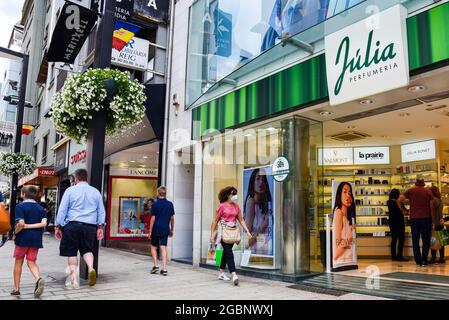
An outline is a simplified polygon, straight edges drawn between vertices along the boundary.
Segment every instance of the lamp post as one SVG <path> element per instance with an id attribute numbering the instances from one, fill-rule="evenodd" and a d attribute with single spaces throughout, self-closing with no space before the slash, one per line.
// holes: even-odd
<path id="1" fill-rule="evenodd" d="M 87 168 L 89 175 L 89 179 L 90 185 L 98 189 L 102 194 L 103 171 L 106 123 L 106 110 L 109 106 L 109 99 L 115 95 L 114 89 L 115 83 L 112 79 L 107 79 L 104 83 L 108 96 L 103 103 L 104 107 L 94 114 L 88 124 L 87 145 Z M 112 46 L 112 39 L 114 27 L 116 0 L 103 1 L 103 11 L 102 18 L 98 26 L 95 51 L 94 68 L 109 68 L 111 64 Z M 79 273 L 81 278 L 88 279 L 88 269 L 83 259 L 80 259 Z M 99 243 L 96 239 L 93 255 L 94 255 L 94 269 L 98 272 L 98 259 Z"/>
<path id="2" fill-rule="evenodd" d="M 20 81 L 19 95 L 17 104 L 16 125 L 16 130 L 14 146 L 13 152 L 19 153 L 21 149 L 22 135 L 22 129 L 24 113 L 25 103 L 26 89 L 28 73 L 29 56 L 25 54 L 8 49 L 9 48 L 0 47 L 0 57 L 8 58 L 14 60 L 22 60 L 21 80 Z M 17 197 L 18 185 L 18 174 L 14 173 L 12 177 L 10 196 L 11 194 L 10 207 L 10 218 L 12 230 L 10 232 L 9 237 L 11 240 L 15 219 L 15 210 Z"/>

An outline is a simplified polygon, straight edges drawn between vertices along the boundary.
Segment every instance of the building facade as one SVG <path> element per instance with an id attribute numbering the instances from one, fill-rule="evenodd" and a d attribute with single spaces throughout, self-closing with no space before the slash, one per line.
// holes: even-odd
<path id="1" fill-rule="evenodd" d="M 445 1 L 309 1 L 300 9 L 285 1 L 241 1 L 231 4 L 218 1 L 178 1 L 175 9 L 173 60 L 168 102 L 169 128 L 166 183 L 179 213 L 182 228 L 172 242 L 172 258 L 182 258 L 191 249 L 193 265 L 214 265 L 208 254 L 211 221 L 218 204 L 217 192 L 230 184 L 239 190 L 239 206 L 255 239 L 245 239 L 234 250 L 236 263 L 241 270 L 266 272 L 292 281 L 303 274 L 364 266 L 368 258 L 385 259 L 390 255 L 387 199 L 391 188 L 403 193 L 419 177 L 425 178 L 426 185 L 441 188 L 446 203 L 444 214 L 448 214 L 447 142 L 442 131 L 449 83 L 444 79 L 449 56 L 447 31 L 437 25 L 447 23 L 449 3 Z M 347 211 L 338 200 L 346 184 L 352 190 Z M 411 255 L 411 242 L 408 236 L 404 255 Z M 189 246 L 180 251 L 177 240 Z M 406 220 L 406 233 L 411 231 Z M 411 156 L 428 152 L 426 156 Z"/>

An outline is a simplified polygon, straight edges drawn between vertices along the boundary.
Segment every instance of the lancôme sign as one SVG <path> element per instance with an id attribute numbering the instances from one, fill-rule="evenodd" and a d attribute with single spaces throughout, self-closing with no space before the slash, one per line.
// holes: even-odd
<path id="1" fill-rule="evenodd" d="M 405 86 L 409 84 L 409 75 L 406 21 L 407 11 L 402 5 L 397 5 L 386 10 L 371 16 L 325 37 L 326 67 L 330 101 L 330 105 L 336 105 Z"/>

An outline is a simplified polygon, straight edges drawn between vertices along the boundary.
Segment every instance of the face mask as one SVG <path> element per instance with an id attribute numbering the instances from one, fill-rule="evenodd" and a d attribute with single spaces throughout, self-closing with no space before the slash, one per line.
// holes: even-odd
<path id="1" fill-rule="evenodd" d="M 238 198 L 238 196 L 236 195 L 232 195 L 231 200 L 234 202 L 236 202 Z"/>

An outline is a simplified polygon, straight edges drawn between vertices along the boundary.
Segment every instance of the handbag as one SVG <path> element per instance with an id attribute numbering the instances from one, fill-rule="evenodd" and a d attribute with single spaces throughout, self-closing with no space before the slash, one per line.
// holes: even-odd
<path id="1" fill-rule="evenodd" d="M 449 230 L 445 229 L 444 229 L 440 231 L 436 231 L 437 236 L 440 243 L 440 246 L 443 247 L 447 245 L 449 245 Z"/>
<path id="2" fill-rule="evenodd" d="M 239 227 L 236 225 L 229 225 L 225 223 L 221 222 L 221 238 L 224 243 L 229 244 L 239 244 L 241 240 L 241 236 Z"/>
<path id="3" fill-rule="evenodd" d="M 431 243 L 431 250 L 440 250 L 441 246 L 440 247 L 440 242 L 437 235 L 438 230 L 434 230 L 433 232 L 432 230 Z"/>
<path id="4" fill-rule="evenodd" d="M 4 234 L 11 230 L 10 219 L 9 213 L 3 205 L 0 205 L 0 234 Z"/>
<path id="5" fill-rule="evenodd" d="M 223 254 L 223 250 L 222 248 L 218 249 L 218 247 L 215 252 L 215 262 L 216 266 L 220 266 L 221 264 Z"/>

